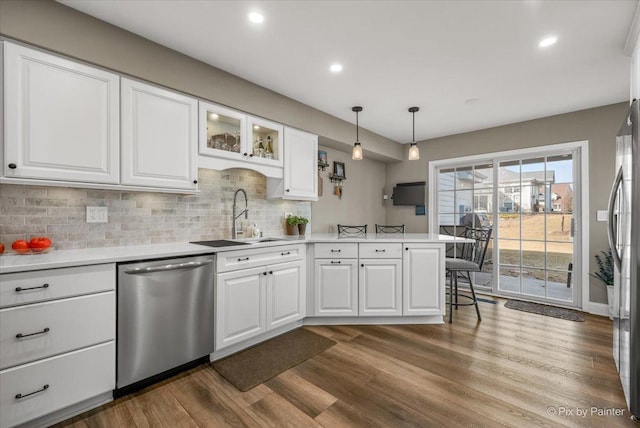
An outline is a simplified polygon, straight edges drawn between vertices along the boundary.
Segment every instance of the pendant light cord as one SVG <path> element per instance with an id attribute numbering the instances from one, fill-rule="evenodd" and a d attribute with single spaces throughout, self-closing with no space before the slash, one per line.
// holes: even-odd
<path id="1" fill-rule="evenodd" d="M 357 127 L 356 129 L 357 133 L 356 142 L 359 142 L 359 124 L 358 115 L 359 113 L 360 112 L 356 111 L 356 123 Z"/>
<path id="2" fill-rule="evenodd" d="M 416 111 L 412 112 L 413 124 L 413 138 L 412 142 L 415 143 L 415 112 Z"/>

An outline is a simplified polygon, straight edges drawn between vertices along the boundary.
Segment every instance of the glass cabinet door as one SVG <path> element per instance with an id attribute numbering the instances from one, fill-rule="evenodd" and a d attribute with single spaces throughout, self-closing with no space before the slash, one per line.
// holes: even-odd
<path id="1" fill-rule="evenodd" d="M 246 151 L 244 147 L 246 136 L 246 114 L 210 103 L 200 102 L 200 127 L 199 152 L 202 154 L 239 159 L 244 158 Z"/>
<path id="2" fill-rule="evenodd" d="M 249 147 L 248 148 L 249 153 L 252 154 L 251 159 L 256 162 L 279 166 L 283 166 L 283 125 L 256 117 L 248 116 L 247 125 L 247 131 Z"/>

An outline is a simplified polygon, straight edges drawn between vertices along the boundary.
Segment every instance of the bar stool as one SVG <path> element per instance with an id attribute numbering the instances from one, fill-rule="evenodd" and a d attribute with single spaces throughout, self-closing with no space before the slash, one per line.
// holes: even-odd
<path id="1" fill-rule="evenodd" d="M 404 225 L 380 225 L 376 224 L 376 233 L 383 234 L 389 234 L 404 233 Z"/>
<path id="2" fill-rule="evenodd" d="M 338 237 L 352 237 L 365 236 L 367 232 L 367 225 L 342 225 L 338 224 Z"/>

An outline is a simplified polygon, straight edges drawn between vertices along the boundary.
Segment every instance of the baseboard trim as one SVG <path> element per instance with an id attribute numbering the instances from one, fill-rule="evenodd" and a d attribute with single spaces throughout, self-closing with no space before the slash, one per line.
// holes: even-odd
<path id="1" fill-rule="evenodd" d="M 444 324 L 443 315 L 435 315 L 433 316 L 410 316 L 388 317 L 308 317 L 304 319 L 304 325 L 312 325 L 316 326 L 327 325 L 395 325 L 418 324 Z"/>
<path id="2" fill-rule="evenodd" d="M 591 314 L 609 317 L 609 309 L 608 304 L 593 302 L 589 302 L 589 306 L 586 311 Z"/>

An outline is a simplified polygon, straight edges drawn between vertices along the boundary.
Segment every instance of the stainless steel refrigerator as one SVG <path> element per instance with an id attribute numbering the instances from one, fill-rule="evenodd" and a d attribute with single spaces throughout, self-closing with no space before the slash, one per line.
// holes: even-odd
<path id="1" fill-rule="evenodd" d="M 640 149 L 639 145 L 640 127 L 640 101 L 634 101 L 631 106 L 616 139 L 616 175 L 609 202 L 609 220 L 608 225 L 609 239 L 614 261 L 614 283 L 616 299 L 614 315 L 614 355 L 629 410 L 636 419 L 640 418 L 640 295 L 638 288 L 640 273 L 640 170 Z"/>

